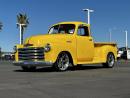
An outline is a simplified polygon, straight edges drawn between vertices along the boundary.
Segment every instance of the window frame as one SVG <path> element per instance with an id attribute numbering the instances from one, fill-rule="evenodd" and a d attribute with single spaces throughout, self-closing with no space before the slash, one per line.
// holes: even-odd
<path id="1" fill-rule="evenodd" d="M 60 28 L 61 25 L 73 25 L 74 27 L 73 33 L 64 33 L 67 34 L 73 35 L 74 34 L 76 29 L 76 25 L 75 24 L 56 24 L 58 25 L 54 25 L 51 27 L 50 28 L 48 31 L 48 34 L 63 34 L 59 32 Z M 49 33 L 51 29 L 55 27 L 56 26 L 58 26 L 58 32 L 56 33 Z"/>
<path id="2" fill-rule="evenodd" d="M 77 35 L 80 36 L 90 36 L 90 34 L 88 26 L 84 25 L 79 25 L 77 31 Z M 83 28 L 85 33 L 85 35 L 80 35 L 79 33 L 79 29 L 82 28 Z"/>

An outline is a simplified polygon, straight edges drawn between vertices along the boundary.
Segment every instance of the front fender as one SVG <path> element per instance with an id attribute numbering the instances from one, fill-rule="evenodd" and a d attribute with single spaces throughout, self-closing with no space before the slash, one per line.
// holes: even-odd
<path id="1" fill-rule="evenodd" d="M 59 54 L 64 51 L 69 52 L 72 58 L 74 65 L 78 64 L 77 63 L 76 58 L 76 48 L 74 46 L 65 44 L 51 44 L 51 50 L 49 52 L 45 53 L 45 61 L 50 61 L 54 63 L 55 63 Z"/>

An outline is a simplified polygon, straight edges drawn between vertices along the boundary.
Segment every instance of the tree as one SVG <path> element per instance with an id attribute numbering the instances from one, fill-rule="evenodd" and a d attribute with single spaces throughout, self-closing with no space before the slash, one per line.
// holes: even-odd
<path id="1" fill-rule="evenodd" d="M 20 31 L 20 44 L 23 44 L 23 34 L 29 23 L 29 19 L 26 14 L 21 14 L 20 12 L 17 16 L 17 27 L 19 27 Z"/>
<path id="2" fill-rule="evenodd" d="M 0 31 L 1 31 L 3 26 L 2 22 L 0 22 Z"/>

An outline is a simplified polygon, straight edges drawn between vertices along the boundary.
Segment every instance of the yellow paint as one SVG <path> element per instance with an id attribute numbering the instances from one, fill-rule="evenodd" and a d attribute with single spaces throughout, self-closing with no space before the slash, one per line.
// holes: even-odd
<path id="1" fill-rule="evenodd" d="M 65 51 L 69 53 L 72 57 L 74 65 L 81 64 L 89 64 L 98 63 L 102 63 L 106 62 L 106 58 L 108 53 L 110 52 L 114 53 L 115 57 L 117 57 L 117 48 L 115 43 L 95 43 L 93 42 L 93 38 L 90 36 L 78 36 L 77 33 L 79 25 L 83 25 L 89 27 L 87 28 L 91 27 L 87 24 L 82 22 L 63 22 L 53 25 L 54 26 L 60 24 L 74 24 L 75 26 L 75 30 L 74 34 L 52 34 L 40 35 L 32 36 L 26 39 L 24 43 L 24 45 L 17 45 L 17 48 L 22 48 L 27 44 L 32 44 L 34 45 L 29 47 L 45 47 L 46 44 L 49 43 L 51 47 L 51 50 L 49 52 L 45 52 L 45 60 L 43 61 L 50 61 L 54 63 L 56 60 L 60 52 Z M 18 52 L 16 52 L 15 55 L 15 60 L 18 61 Z M 89 35 L 90 33 L 90 28 L 89 30 Z"/>
<path id="2" fill-rule="evenodd" d="M 15 54 L 15 61 L 18 62 L 19 61 L 18 58 L 18 49 Z M 16 45 L 17 49 L 19 48 L 23 48 L 23 45 Z"/>

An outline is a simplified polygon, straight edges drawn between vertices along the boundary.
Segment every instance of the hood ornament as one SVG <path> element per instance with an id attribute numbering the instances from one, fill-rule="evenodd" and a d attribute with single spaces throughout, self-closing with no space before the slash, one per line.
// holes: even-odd
<path id="1" fill-rule="evenodd" d="M 26 43 L 28 44 L 24 44 L 24 47 L 29 47 L 34 45 L 32 44 Z"/>

